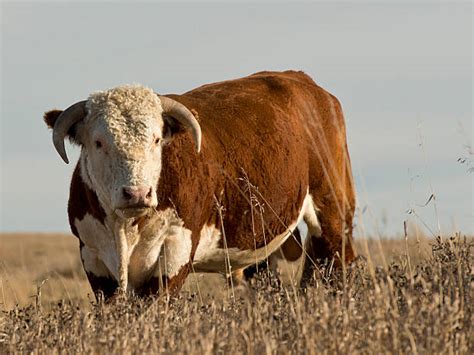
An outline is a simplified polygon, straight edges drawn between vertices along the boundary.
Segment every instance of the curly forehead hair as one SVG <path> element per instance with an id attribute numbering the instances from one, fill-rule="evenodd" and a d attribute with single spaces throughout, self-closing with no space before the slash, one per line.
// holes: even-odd
<path id="1" fill-rule="evenodd" d="M 159 97 L 152 89 L 139 85 L 124 85 L 109 90 L 92 93 L 89 97 L 87 104 L 88 113 L 94 116 L 104 114 L 111 118 L 119 118 L 116 116 L 124 116 L 130 118 L 137 117 L 149 116 L 153 117 L 158 113 L 162 111 Z"/>

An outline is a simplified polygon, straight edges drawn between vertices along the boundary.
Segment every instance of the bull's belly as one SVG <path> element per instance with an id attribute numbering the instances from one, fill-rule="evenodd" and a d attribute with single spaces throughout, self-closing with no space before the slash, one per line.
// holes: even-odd
<path id="1" fill-rule="evenodd" d="M 236 270 L 256 264 L 266 259 L 273 253 L 278 250 L 291 235 L 297 226 L 307 230 L 306 225 L 303 220 L 304 215 L 315 215 L 314 206 L 311 196 L 308 194 L 305 199 L 297 219 L 291 225 L 287 226 L 287 230 L 274 238 L 267 244 L 261 248 L 242 250 L 238 248 L 221 248 L 226 245 L 221 241 L 222 237 L 221 231 L 213 225 L 209 226 L 205 226 L 201 232 L 199 244 L 194 257 L 193 266 L 194 271 L 201 272 L 214 272 L 225 273 L 229 272 L 229 265 L 231 270 Z"/>
<path id="2" fill-rule="evenodd" d="M 207 240 L 201 238 L 201 243 L 206 245 L 198 249 L 193 262 L 193 270 L 199 272 L 219 272 L 224 273 L 229 270 L 229 264 L 232 270 L 244 268 L 250 265 L 258 263 L 267 258 L 280 247 L 291 234 L 297 224 L 289 226 L 288 230 L 272 239 L 266 246 L 256 249 L 242 250 L 238 248 L 223 248 L 217 246 L 218 242 L 210 244 Z M 205 228 L 204 233 L 210 236 L 206 238 L 212 238 L 217 241 L 221 240 L 221 233 L 213 226 L 209 226 Z"/>

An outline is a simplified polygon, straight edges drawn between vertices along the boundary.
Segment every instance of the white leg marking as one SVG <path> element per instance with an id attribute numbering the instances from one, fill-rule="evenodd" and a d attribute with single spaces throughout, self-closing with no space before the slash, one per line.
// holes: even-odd
<path id="1" fill-rule="evenodd" d="M 81 241 L 83 242 L 86 249 L 86 255 L 88 259 L 87 266 L 91 269 L 87 270 L 95 274 L 96 272 L 104 274 L 104 270 L 100 267 L 94 270 L 94 265 L 99 263 L 92 260 L 95 259 L 94 258 L 101 262 L 107 269 L 110 275 L 111 275 L 117 280 L 119 280 L 118 269 L 118 258 L 115 249 L 115 244 L 113 232 L 111 231 L 99 221 L 89 214 L 86 214 L 82 220 L 75 219 L 74 224 L 78 231 Z"/>
<path id="2" fill-rule="evenodd" d="M 97 276 L 102 277 L 110 277 L 111 275 L 109 271 L 103 262 L 99 258 L 97 252 L 90 248 L 85 244 L 81 249 L 81 256 L 83 261 L 83 265 L 86 272 L 90 272 Z"/>

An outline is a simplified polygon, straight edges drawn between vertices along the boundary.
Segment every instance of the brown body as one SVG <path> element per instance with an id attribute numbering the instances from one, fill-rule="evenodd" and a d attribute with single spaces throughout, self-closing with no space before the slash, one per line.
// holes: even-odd
<path id="1" fill-rule="evenodd" d="M 166 95 L 193 110 L 202 130 L 202 147 L 199 155 L 193 148 L 190 135 L 184 133 L 178 134 L 163 150 L 161 175 L 157 189 L 158 211 L 173 207 L 186 226 L 192 233 L 191 261 L 173 279 L 165 280 L 171 290 L 178 290 L 189 272 L 203 226 L 214 225 L 226 234 L 220 246 L 244 250 L 260 248 L 287 229 L 298 217 L 304 199 L 308 192 L 314 201 L 322 231 L 321 235 L 310 235 L 307 254 L 313 260 L 328 258 L 340 263 L 342 256 L 347 263 L 355 258 L 352 239 L 352 222 L 355 205 L 354 189 L 342 110 L 338 100 L 316 84 L 303 72 L 262 72 L 240 79 L 205 85 L 181 95 Z M 72 180 L 68 212 L 72 230 L 79 238 L 73 221 L 88 212 L 103 222 L 105 215 L 95 195 L 82 181 L 78 164 Z M 88 274 L 93 288 L 108 294 L 113 292 L 117 283 Z M 291 261 L 301 255 L 300 244 L 290 237 L 282 247 L 284 255 Z M 143 289 L 155 293 L 158 282 L 152 279 Z M 147 221 L 137 220 L 139 226 Z"/>

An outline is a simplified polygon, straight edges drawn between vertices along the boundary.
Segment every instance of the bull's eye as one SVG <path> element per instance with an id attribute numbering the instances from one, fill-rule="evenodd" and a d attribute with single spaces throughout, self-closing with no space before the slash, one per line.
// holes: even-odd
<path id="1" fill-rule="evenodd" d="M 98 140 L 96 140 L 95 143 L 96 148 L 98 149 L 102 148 L 102 143 Z"/>
<path id="2" fill-rule="evenodd" d="M 154 143 L 156 145 L 158 145 L 160 142 L 160 138 L 158 137 L 159 138 L 155 138 Z"/>

